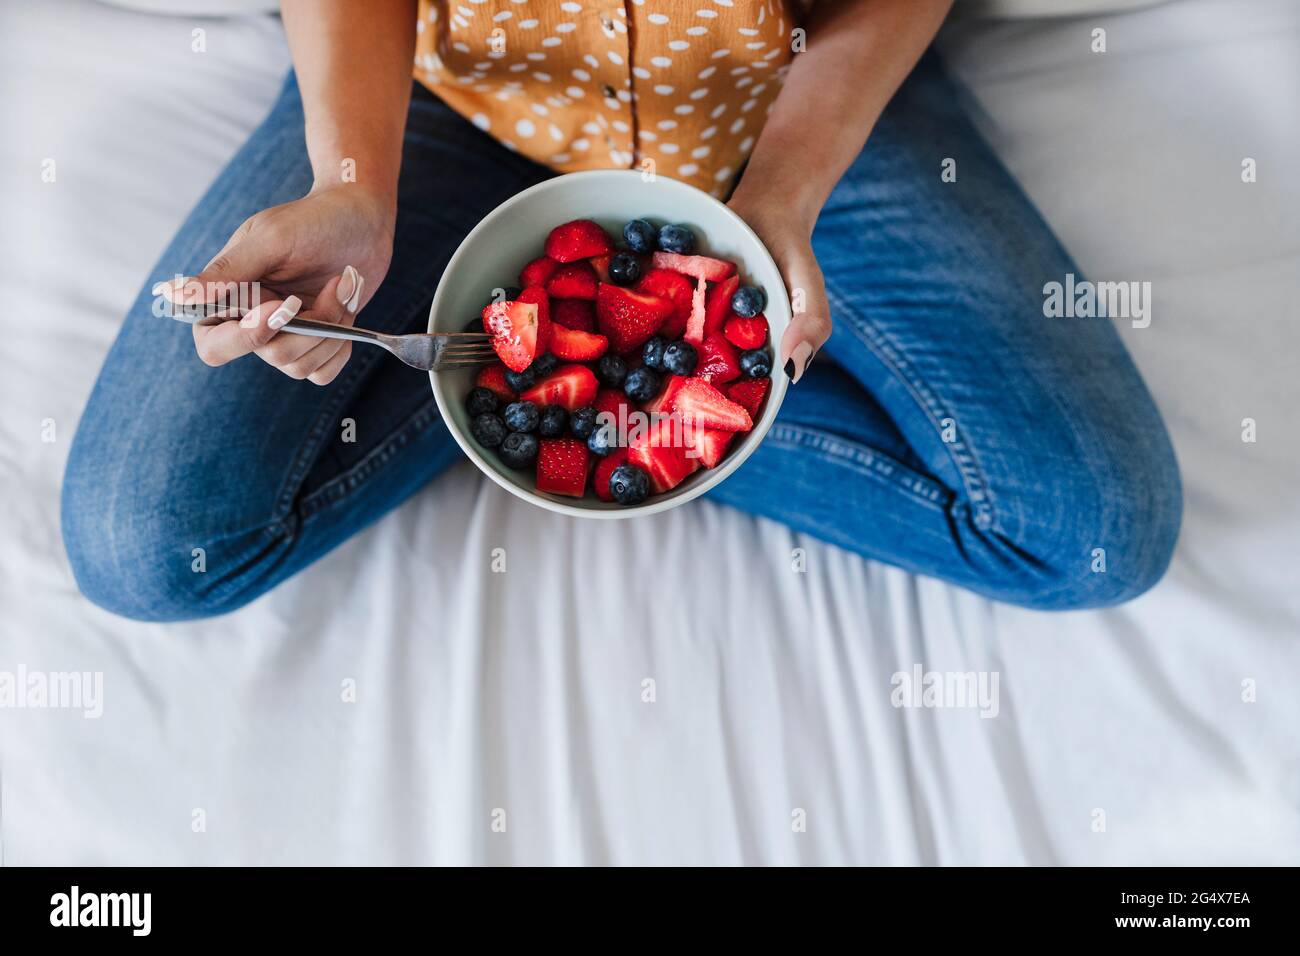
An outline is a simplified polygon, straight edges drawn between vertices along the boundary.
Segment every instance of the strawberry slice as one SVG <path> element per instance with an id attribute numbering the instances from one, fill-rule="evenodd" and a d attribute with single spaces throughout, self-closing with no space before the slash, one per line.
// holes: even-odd
<path id="1" fill-rule="evenodd" d="M 672 375 L 658 396 L 641 406 L 647 414 L 660 414 L 667 415 L 675 396 L 687 379 L 681 376 Z"/>
<path id="2" fill-rule="evenodd" d="M 703 279 L 714 282 L 719 282 L 735 274 L 737 270 L 733 262 L 697 255 L 684 255 L 660 251 L 654 253 L 652 262 L 655 269 L 669 269 L 697 279 Z"/>
<path id="3" fill-rule="evenodd" d="M 704 340 L 698 348 L 699 358 L 695 374 L 699 378 L 717 385 L 732 381 L 740 376 L 739 356 L 735 348 L 723 335 L 715 333 L 706 333 Z"/>
<path id="4" fill-rule="evenodd" d="M 701 343 L 703 339 L 706 314 L 707 290 L 706 280 L 699 278 L 693 294 L 692 305 L 692 310 L 683 336 L 687 342 L 697 346 Z"/>
<path id="5" fill-rule="evenodd" d="M 727 340 L 741 350 L 748 350 L 762 347 L 766 342 L 769 329 L 766 317 L 762 313 L 752 317 L 741 317 L 733 313 L 725 322 L 723 332 Z"/>
<path id="6" fill-rule="evenodd" d="M 507 368 L 504 364 L 498 362 L 480 369 L 476 376 L 475 383 L 476 387 L 483 387 L 493 391 L 504 403 L 510 403 L 516 401 L 516 393 L 510 388 L 505 379 Z"/>
<path id="7" fill-rule="evenodd" d="M 728 447 L 736 433 L 722 430 L 702 428 L 690 430 L 691 449 L 696 455 L 699 461 L 707 468 L 716 467 L 724 457 Z"/>
<path id="8" fill-rule="evenodd" d="M 542 286 L 531 286 L 523 288 L 516 301 L 537 305 L 539 323 L 538 336 L 542 347 L 540 351 L 544 351 L 550 326 L 549 311 L 549 297 Z"/>
<path id="9" fill-rule="evenodd" d="M 593 403 L 598 415 L 603 412 L 607 412 L 613 416 L 615 420 L 626 421 L 626 417 L 634 411 L 635 407 L 621 389 L 607 388 L 601 388 L 598 393 Z"/>
<path id="10" fill-rule="evenodd" d="M 552 326 L 549 347 L 552 354 L 563 360 L 573 362 L 584 362 L 596 360 L 607 351 L 609 343 L 605 336 L 572 329 L 557 324 Z"/>
<path id="11" fill-rule="evenodd" d="M 545 254 L 560 263 L 567 263 L 598 256 L 611 255 L 614 250 L 614 245 L 607 233 L 595 222 L 583 219 L 568 222 L 554 228 L 548 236 L 545 243 Z"/>
<path id="12" fill-rule="evenodd" d="M 582 497 L 586 486 L 590 454 L 584 442 L 572 437 L 541 439 L 537 457 L 535 487 L 540 492 L 577 497 Z"/>
<path id="13" fill-rule="evenodd" d="M 553 324 L 580 331 L 592 333 L 596 332 L 596 314 L 593 302 L 582 299 L 556 299 L 551 304 L 551 320 Z"/>
<path id="14" fill-rule="evenodd" d="M 662 493 L 670 490 L 700 467 L 700 458 L 688 457 L 686 448 L 681 440 L 682 430 L 671 428 L 669 420 L 665 419 L 660 423 L 662 427 L 653 427 L 642 430 L 628 445 L 628 462 L 642 468 L 648 473 L 653 493 Z"/>
<path id="15" fill-rule="evenodd" d="M 728 398 L 740 405 L 748 412 L 752 419 L 756 420 L 770 388 L 771 378 L 760 378 L 758 379 L 744 379 L 734 382 L 727 387 L 725 391 Z"/>
<path id="16" fill-rule="evenodd" d="M 634 287 L 636 291 L 654 295 L 670 300 L 673 305 L 673 313 L 658 332 L 671 340 L 682 337 L 692 312 L 694 289 L 689 277 L 678 272 L 656 268 L 647 272 Z"/>
<path id="17" fill-rule="evenodd" d="M 598 391 L 598 382 L 592 370 L 582 364 L 561 365 L 549 376 L 523 392 L 520 398 L 543 406 L 549 404 L 560 405 L 570 412 L 583 406 L 591 404 Z"/>
<path id="18" fill-rule="evenodd" d="M 591 266 L 584 262 L 574 262 L 557 267 L 546 283 L 546 291 L 552 296 L 557 298 L 594 300 L 597 292 L 597 277 Z"/>
<path id="19" fill-rule="evenodd" d="M 732 276 L 711 287 L 706 295 L 705 316 L 703 331 L 705 338 L 716 333 L 721 334 L 727 318 L 732 314 L 730 302 L 739 284 L 739 276 Z"/>
<path id="20" fill-rule="evenodd" d="M 544 290 L 539 287 L 528 287 L 514 301 L 494 302 L 483 309 L 482 318 L 485 330 L 492 336 L 491 345 L 507 367 L 521 373 L 535 358 L 544 353 L 549 339 L 549 301 Z"/>
<path id="21" fill-rule="evenodd" d="M 609 479 L 615 469 L 620 465 L 626 462 L 628 458 L 628 452 L 626 448 L 618 447 L 599 461 L 594 469 L 592 481 L 594 492 L 600 500 L 610 502 L 614 500 L 609 490 Z"/>
<path id="22" fill-rule="evenodd" d="M 600 283 L 596 299 L 597 318 L 599 330 L 609 338 L 611 350 L 621 354 L 636 349 L 657 332 L 672 313 L 673 305 L 669 300 L 611 284 Z"/>
<path id="23" fill-rule="evenodd" d="M 600 282 L 610 282 L 609 265 L 613 255 L 604 255 L 591 258 L 589 262 L 596 273 Z"/>
<path id="24" fill-rule="evenodd" d="M 559 266 L 558 262 L 546 256 L 542 256 L 530 262 L 524 267 L 519 276 L 520 287 L 543 286 Z"/>
<path id="25" fill-rule="evenodd" d="M 665 407 L 668 412 L 675 412 L 684 419 L 694 421 L 698 427 L 735 431 L 748 431 L 754 426 L 749 413 L 741 406 L 724 395 L 711 384 L 698 378 L 685 379 Z"/>

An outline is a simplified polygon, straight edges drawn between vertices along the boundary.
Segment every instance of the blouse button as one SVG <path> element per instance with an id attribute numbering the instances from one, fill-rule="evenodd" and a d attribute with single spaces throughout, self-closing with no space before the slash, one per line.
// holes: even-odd
<path id="1" fill-rule="evenodd" d="M 616 94 L 614 89 L 610 84 L 605 84 L 602 88 L 603 93 L 606 98 L 614 98 Z"/>

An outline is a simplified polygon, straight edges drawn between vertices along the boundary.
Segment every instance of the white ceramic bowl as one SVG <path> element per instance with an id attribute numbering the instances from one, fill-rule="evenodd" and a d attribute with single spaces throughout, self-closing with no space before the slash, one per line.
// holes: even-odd
<path id="1" fill-rule="evenodd" d="M 604 502 L 590 495 L 581 499 L 536 492 L 531 471 L 508 469 L 472 439 L 464 403 L 472 384 L 474 370 L 429 374 L 441 416 L 468 457 L 490 478 L 511 493 L 552 511 L 584 517 L 617 518 L 659 513 L 693 499 L 727 478 L 757 447 L 774 421 L 789 382 L 775 365 L 775 349 L 792 316 L 781 273 L 755 233 L 725 205 L 696 188 L 660 175 L 647 182 L 637 170 L 600 170 L 561 175 L 527 189 L 498 206 L 468 234 L 450 260 L 435 292 L 428 325 L 429 331 L 459 331 L 484 308 L 494 289 L 516 285 L 521 267 L 540 255 L 546 236 L 556 225 L 579 218 L 592 218 L 621 243 L 622 225 L 633 217 L 688 225 L 696 234 L 699 253 L 736 262 L 743 282 L 765 289 L 774 360 L 773 383 L 762 414 L 752 430 L 737 438 L 718 467 L 698 470 L 672 490 L 633 507 Z"/>

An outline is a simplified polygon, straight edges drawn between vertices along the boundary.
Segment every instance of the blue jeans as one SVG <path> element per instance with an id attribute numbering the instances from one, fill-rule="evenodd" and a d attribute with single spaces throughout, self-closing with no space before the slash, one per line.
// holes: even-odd
<path id="1" fill-rule="evenodd" d="M 1118 604 L 1150 588 L 1167 568 L 1181 521 L 1181 492 L 1175 457 L 1155 405 L 1109 320 L 1044 318 L 1042 286 L 1079 270 L 965 115 L 961 94 L 931 53 L 906 82 L 827 204 L 813 235 L 836 321 L 834 334 L 801 382 L 790 390 L 773 431 L 746 464 L 712 493 L 714 500 L 772 518 L 852 551 L 1009 602 L 1046 610 Z M 311 185 L 299 92 L 291 76 L 272 112 L 214 183 L 147 278 L 106 361 L 78 429 L 64 482 L 62 528 L 72 567 L 84 595 L 114 613 L 145 620 L 181 620 L 231 611 L 262 594 L 397 506 L 461 457 L 420 377 L 377 349 L 356 348 L 346 369 L 326 388 L 292 380 L 253 357 L 209 369 L 195 355 L 188 327 L 152 316 L 150 288 L 158 280 L 199 271 L 248 215 L 304 195 Z M 387 331 L 422 330 L 440 272 L 464 234 L 498 203 L 551 174 L 496 143 L 417 86 L 407 124 L 393 264 L 388 277 L 364 313 L 364 325 Z M 957 159 L 957 182 L 940 180 L 945 157 Z M 346 418 L 357 422 L 355 442 L 340 440 Z"/>

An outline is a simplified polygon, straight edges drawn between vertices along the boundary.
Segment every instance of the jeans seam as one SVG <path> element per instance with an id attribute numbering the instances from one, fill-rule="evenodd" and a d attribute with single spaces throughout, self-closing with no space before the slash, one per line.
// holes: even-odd
<path id="1" fill-rule="evenodd" d="M 877 450 L 827 431 L 796 424 L 776 422 L 765 439 L 775 445 L 801 451 L 809 451 L 846 466 L 866 477 L 873 478 L 899 490 L 921 503 L 945 512 L 952 493 L 943 486 L 909 468 L 891 457 Z"/>
<path id="2" fill-rule="evenodd" d="M 267 524 L 228 532 L 219 539 L 210 539 L 206 546 L 210 549 L 216 540 L 234 540 L 243 537 L 251 532 L 254 536 L 250 538 L 248 546 L 240 550 L 232 557 L 223 557 L 223 564 L 231 568 L 240 568 L 254 556 L 262 551 L 268 544 L 267 536 L 256 536 L 258 530 L 265 532 L 275 529 L 277 533 L 269 536 L 271 544 L 290 537 L 290 532 L 285 521 L 275 520 Z M 247 587 L 247 579 L 241 574 L 231 574 L 223 579 L 204 595 L 204 602 L 220 605 L 228 594 L 235 594 Z"/>
<path id="3" fill-rule="evenodd" d="M 354 395 L 356 387 L 381 357 L 376 353 L 372 357 L 360 356 L 355 366 L 351 362 L 345 372 L 346 376 L 327 401 L 323 403 L 315 419 L 306 431 L 293 464 L 288 471 L 281 491 L 277 498 L 275 511 L 277 518 L 267 529 L 268 533 L 277 534 L 279 529 L 293 514 L 293 503 L 304 479 L 321 448 L 324 436 L 341 407 Z"/>
<path id="4" fill-rule="evenodd" d="M 305 436 L 277 500 L 276 518 L 266 530 L 269 535 L 276 537 L 294 514 L 294 500 L 322 446 L 323 439 L 341 407 L 354 396 L 356 387 L 367 372 L 383 359 L 384 355 L 379 348 L 374 348 L 368 354 L 354 357 L 344 369 L 345 377 L 319 412 Z M 423 296 L 417 296 L 413 305 L 400 312 L 400 320 L 395 327 L 402 328 L 424 307 Z"/>
<path id="5" fill-rule="evenodd" d="M 436 401 L 431 397 L 424 405 L 396 430 L 384 439 L 351 468 L 331 479 L 302 499 L 297 510 L 297 516 L 304 521 L 328 507 L 341 501 L 358 488 L 368 478 L 392 460 L 402 448 L 409 444 L 414 435 L 439 418 Z"/>
<path id="6" fill-rule="evenodd" d="M 831 279 L 825 278 L 825 285 L 828 298 L 839 312 L 849 317 L 848 325 L 857 338 L 906 386 L 918 404 L 937 427 L 945 416 L 942 405 L 922 378 L 910 371 L 912 367 L 906 356 L 906 348 L 885 333 L 854 320 L 856 311 L 838 290 Z M 953 442 L 943 442 L 961 477 L 967 501 L 978 524 L 991 529 L 996 523 L 992 491 L 974 453 L 960 436 Z"/>

